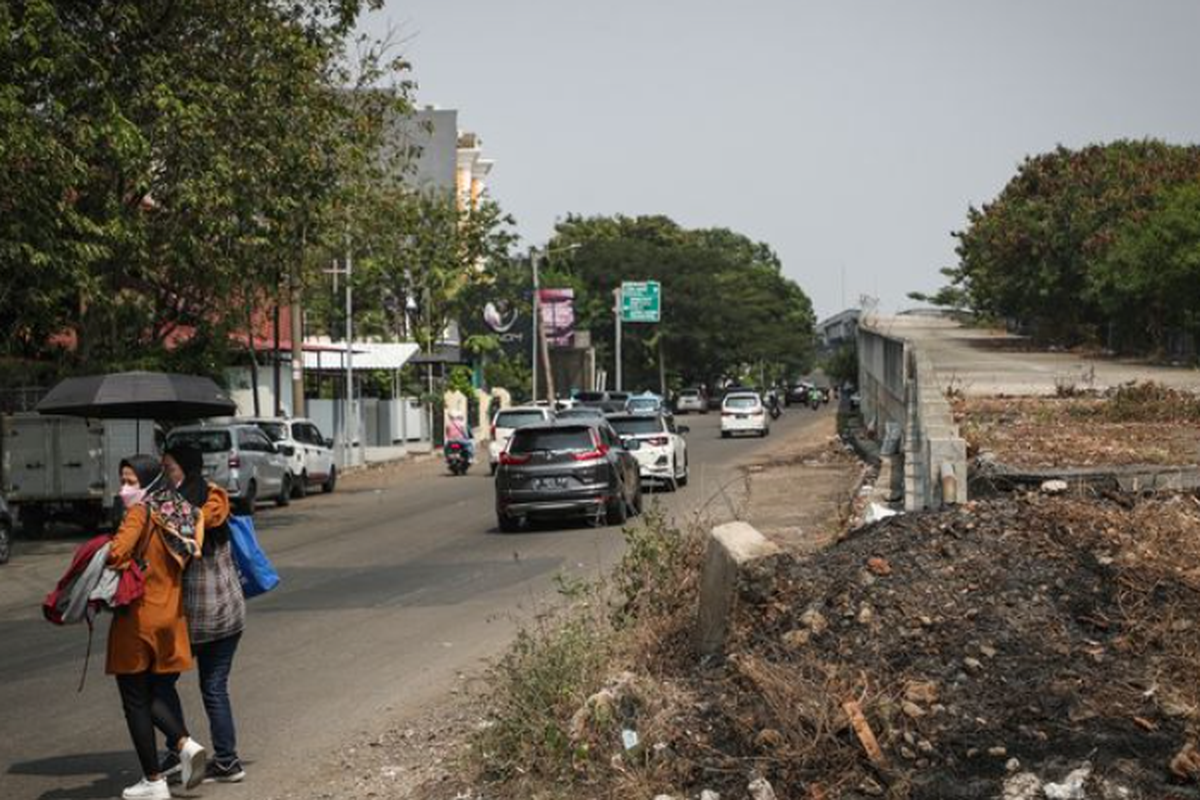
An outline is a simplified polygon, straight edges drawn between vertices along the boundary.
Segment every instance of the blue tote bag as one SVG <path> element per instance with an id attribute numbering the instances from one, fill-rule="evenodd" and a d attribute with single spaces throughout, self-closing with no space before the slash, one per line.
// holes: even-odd
<path id="1" fill-rule="evenodd" d="M 280 577 L 258 543 L 252 518 L 245 516 L 231 516 L 228 523 L 231 536 L 231 547 L 234 559 L 240 575 L 244 594 L 247 599 L 269 592 L 279 584 Z"/>

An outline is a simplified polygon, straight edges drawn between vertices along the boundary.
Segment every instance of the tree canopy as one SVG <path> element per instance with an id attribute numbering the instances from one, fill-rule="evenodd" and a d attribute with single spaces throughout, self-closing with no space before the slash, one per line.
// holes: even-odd
<path id="1" fill-rule="evenodd" d="M 350 64 L 343 50 L 347 34 L 366 3 L 359 0 L 212 2 L 208 0 L 121 0 L 81 2 L 28 0 L 0 5 L 0 318 L 4 349 L 9 355 L 44 358 L 58 353 L 65 361 L 98 370 L 170 359 L 164 344 L 183 327 L 206 359 L 219 352 L 231 325 L 245 323 L 247 307 L 263 294 L 276 293 L 306 243 L 323 243 L 343 235 L 350 191 L 364 173 L 379 170 L 376 153 L 383 115 L 407 110 L 410 85 L 397 79 L 390 93 L 353 93 L 355 81 L 375 83 L 404 69 L 369 48 L 363 63 Z M 73 346 L 59 351 L 63 332 L 69 332 Z"/>
<path id="2" fill-rule="evenodd" d="M 1120 141 L 1073 150 L 1064 147 L 1027 159 L 995 200 L 968 212 L 968 228 L 955 233 L 959 263 L 945 272 L 952 284 L 930 299 L 1017 321 L 1043 339 L 1071 343 L 1089 339 L 1133 346 L 1161 346 L 1167 320 L 1179 325 L 1198 309 L 1195 291 L 1176 295 L 1187 249 L 1186 211 L 1192 187 L 1200 180 L 1200 147 L 1171 145 L 1160 141 Z"/>
<path id="3" fill-rule="evenodd" d="M 780 258 L 768 246 L 726 229 L 687 230 L 663 216 L 568 217 L 559 223 L 549 247 L 551 257 L 543 274 L 544 286 L 575 288 L 577 326 L 591 331 L 601 365 L 611 365 L 614 350 L 613 291 L 624 281 L 656 280 L 662 284 L 663 304 L 661 324 L 626 324 L 623 333 L 625 385 L 637 388 L 658 388 L 660 348 L 670 383 L 675 385 L 716 384 L 722 379 L 765 374 L 770 380 L 800 373 L 812 366 L 814 316 L 809 298 L 795 282 L 782 275 Z"/>

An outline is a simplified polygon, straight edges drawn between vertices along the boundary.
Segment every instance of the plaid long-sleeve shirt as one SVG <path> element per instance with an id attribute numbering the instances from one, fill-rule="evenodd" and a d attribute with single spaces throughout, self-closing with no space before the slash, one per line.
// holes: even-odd
<path id="1" fill-rule="evenodd" d="M 245 601 L 239 576 L 232 555 L 230 542 L 226 541 L 214 547 L 212 554 L 192 559 L 183 576 L 183 600 L 188 622 L 190 640 L 194 645 L 220 640 L 243 630 L 245 622 Z"/>

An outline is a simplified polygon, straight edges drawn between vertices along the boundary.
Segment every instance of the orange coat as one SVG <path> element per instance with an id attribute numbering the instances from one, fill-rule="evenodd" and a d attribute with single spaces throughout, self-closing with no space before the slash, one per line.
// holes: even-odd
<path id="1" fill-rule="evenodd" d="M 148 509 L 144 504 L 129 509 L 111 545 L 109 564 L 118 568 L 131 562 L 145 536 L 143 558 L 147 565 L 144 596 L 115 614 L 109 633 L 106 672 L 110 674 L 131 674 L 149 671 L 156 673 L 177 673 L 192 668 L 192 657 L 182 599 L 182 564 L 169 550 L 155 521 L 147 524 Z M 204 518 L 203 514 L 196 528 L 197 545 L 203 544 Z"/>
<path id="2" fill-rule="evenodd" d="M 201 509 L 205 529 L 215 528 L 227 522 L 231 514 L 231 507 L 227 490 L 209 482 L 206 502 Z"/>

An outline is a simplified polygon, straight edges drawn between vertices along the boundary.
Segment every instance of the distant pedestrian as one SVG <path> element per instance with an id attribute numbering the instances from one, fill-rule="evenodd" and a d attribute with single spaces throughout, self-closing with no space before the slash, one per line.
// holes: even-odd
<path id="1" fill-rule="evenodd" d="M 200 512 L 167 483 L 156 460 L 146 456 L 135 456 L 121 462 L 121 499 L 127 510 L 110 547 L 109 565 L 121 569 L 137 561 L 145 575 L 143 596 L 115 614 L 109 633 L 106 671 L 116 677 L 129 730 L 144 775 L 141 780 L 123 791 L 124 800 L 168 800 L 171 796 L 158 759 L 154 728 L 162 729 L 187 787 L 193 788 L 202 780 L 206 765 L 206 749 L 188 735 L 182 716 L 159 696 L 173 692 L 180 673 L 193 665 L 182 601 L 182 576 L 185 566 L 201 551 L 204 530 Z"/>
<path id="2" fill-rule="evenodd" d="M 229 526 L 230 506 L 228 495 L 223 489 L 206 481 L 203 476 L 203 454 L 192 446 L 177 446 L 167 450 L 163 458 L 163 467 L 169 480 L 187 500 L 202 509 L 206 533 L 200 557 L 193 560 L 183 576 L 184 602 L 192 648 L 198 663 L 201 694 L 208 719 L 214 757 L 207 767 L 205 782 L 240 782 L 246 774 L 237 752 L 236 731 L 228 687 L 233 661 L 245 625 L 245 600 L 231 550 Z M 167 692 L 162 696 L 182 719 L 182 708 L 177 694 Z M 172 774 L 180 768 L 172 761 L 167 765 Z"/>

